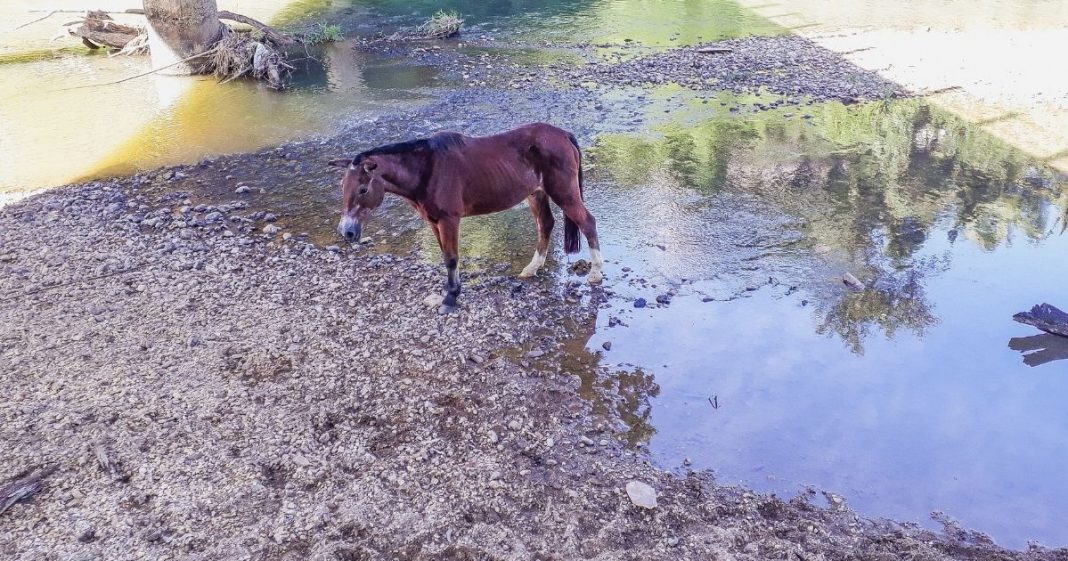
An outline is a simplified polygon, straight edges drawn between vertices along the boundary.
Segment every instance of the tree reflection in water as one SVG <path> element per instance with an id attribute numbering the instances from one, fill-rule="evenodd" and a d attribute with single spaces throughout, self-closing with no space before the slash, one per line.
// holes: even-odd
<path id="1" fill-rule="evenodd" d="M 814 328 L 820 333 L 836 334 L 853 352 L 863 353 L 865 339 L 878 333 L 890 338 L 902 328 L 919 335 L 938 320 L 932 303 L 924 293 L 925 279 L 949 268 L 949 256 L 921 256 L 923 248 L 935 234 L 955 244 L 965 240 L 989 252 L 1019 237 L 1035 241 L 1064 232 L 1068 196 L 1063 178 L 1027 156 L 974 127 L 917 99 L 850 106 L 829 104 L 805 107 L 810 118 L 799 118 L 796 109 L 742 115 L 722 114 L 693 126 L 670 125 L 663 128 L 661 139 L 622 134 L 601 136 L 593 150 L 595 162 L 619 189 L 658 189 L 657 174 L 668 172 L 692 190 L 710 196 L 712 205 L 724 192 L 753 195 L 804 221 L 802 244 L 826 260 L 866 280 L 871 288 L 861 293 L 847 293 L 817 284 L 809 287 L 815 293 L 820 316 Z M 717 99 L 727 99 L 731 94 L 717 94 Z"/>

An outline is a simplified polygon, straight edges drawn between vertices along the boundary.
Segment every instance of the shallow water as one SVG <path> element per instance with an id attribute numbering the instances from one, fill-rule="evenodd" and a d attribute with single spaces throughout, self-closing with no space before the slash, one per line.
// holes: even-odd
<path id="1" fill-rule="evenodd" d="M 1068 424 L 1060 398 L 1068 389 L 1068 343 L 1012 321 L 1012 315 L 1042 301 L 1065 302 L 1063 254 L 1068 250 L 1068 179 L 953 116 L 917 99 L 846 107 L 836 103 L 753 113 L 734 113 L 669 90 L 647 100 L 650 115 L 675 100 L 670 118 L 639 134 L 601 134 L 588 152 L 588 203 L 598 222 L 608 263 L 608 287 L 620 297 L 599 313 L 595 329 L 578 335 L 568 369 L 584 377 L 588 397 L 603 389 L 615 394 L 633 444 L 647 446 L 663 467 L 713 469 L 719 481 L 791 496 L 809 485 L 839 493 L 860 513 L 930 524 L 929 512 L 940 511 L 1015 548 L 1035 539 L 1047 545 L 1068 545 L 1064 521 L 1068 515 Z M 535 237 L 528 210 L 519 207 L 507 213 L 464 221 L 463 254 L 510 260 L 516 271 L 526 262 Z M 420 231 L 415 240 L 429 261 L 439 259 L 431 237 Z M 849 271 L 870 286 L 865 292 L 851 292 L 839 280 Z M 550 267 L 565 279 L 566 261 L 557 244 Z M 670 305 L 656 306 L 659 295 L 670 295 Z M 634 308 L 636 298 L 644 298 L 651 307 Z"/>
<path id="2" fill-rule="evenodd" d="M 53 58 L 0 65 L 0 167 L 0 202 L 47 187 L 72 181 L 195 161 L 207 156 L 253 150 L 287 141 L 335 134 L 345 126 L 432 95 L 428 87 L 449 85 L 436 82 L 434 69 L 413 69 L 352 52 L 350 41 L 311 51 L 315 61 L 304 61 L 297 70 L 292 90 L 283 95 L 253 83 L 239 81 L 219 86 L 214 79 L 173 78 L 155 75 L 119 83 L 112 83 L 149 70 L 148 58 L 92 56 L 72 38 L 49 43 L 59 24 L 75 19 L 74 14 L 58 14 L 17 30 L 13 29 L 45 15 L 35 2 L 17 2 L 0 6 L 0 55 L 13 56 L 32 51 L 65 49 Z M 277 1 L 263 5 L 241 1 L 222 2 L 223 6 L 283 26 L 306 21 L 338 22 L 349 37 L 417 25 L 439 9 L 458 8 L 468 21 L 469 33 L 485 36 L 508 33 L 503 39 L 576 41 L 583 40 L 619 45 L 632 39 L 655 48 L 755 33 L 776 33 L 782 28 L 726 0 L 661 2 L 619 1 L 525 3 L 520 7 L 472 2 L 398 2 L 330 0 Z M 122 4 L 94 4 L 67 0 L 54 4 L 59 9 L 96 8 L 122 10 Z M 116 16 L 123 21 L 141 23 L 137 16 Z M 365 17 L 369 10 L 379 17 Z"/>
<path id="3" fill-rule="evenodd" d="M 1066 180 L 939 110 L 915 100 L 848 108 L 837 105 L 811 107 L 806 125 L 770 113 L 747 119 L 716 118 L 693 126 L 666 127 L 661 139 L 605 138 L 596 147 L 601 193 L 596 199 L 608 255 L 618 259 L 608 270 L 614 288 L 634 299 L 676 292 L 667 308 L 637 309 L 626 301 L 601 314 L 587 347 L 591 352 L 612 341 L 600 365 L 640 383 L 637 389 L 622 388 L 635 440 L 646 443 L 661 464 L 681 467 L 688 457 L 696 467 L 713 469 L 719 480 L 792 496 L 804 484 L 837 492 L 862 513 L 922 522 L 930 511 L 940 510 L 1010 546 L 1022 547 L 1030 538 L 1056 546 L 1068 543 L 1068 483 L 1062 467 L 1068 462 L 1068 424 L 1060 398 L 1068 388 L 1068 343 L 1012 321 L 1012 315 L 1042 301 L 1065 302 Z M 838 279 L 850 271 L 870 285 L 863 293 L 851 293 Z M 625 282 L 622 265 L 635 270 L 627 276 L 657 279 L 658 287 Z M 612 317 L 622 319 L 628 327 L 608 327 Z"/>

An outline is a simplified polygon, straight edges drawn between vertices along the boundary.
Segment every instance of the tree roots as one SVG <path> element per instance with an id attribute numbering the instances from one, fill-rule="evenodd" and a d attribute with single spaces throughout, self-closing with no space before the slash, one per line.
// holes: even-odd
<path id="1" fill-rule="evenodd" d="M 252 32 L 241 32 L 225 26 L 222 38 L 216 43 L 205 48 L 206 63 L 203 71 L 214 75 L 224 82 L 247 76 L 266 82 L 272 89 L 284 89 L 286 78 L 293 69 L 287 62 L 284 48 L 297 43 L 295 39 L 249 17 L 221 10 L 218 14 L 221 20 L 233 21 L 249 26 Z M 106 48 L 111 50 L 113 55 L 146 55 L 150 48 L 147 30 L 144 26 L 125 25 L 117 22 L 104 11 L 88 11 L 81 20 L 68 23 L 62 27 L 69 36 L 80 37 L 85 45 L 93 49 Z"/>

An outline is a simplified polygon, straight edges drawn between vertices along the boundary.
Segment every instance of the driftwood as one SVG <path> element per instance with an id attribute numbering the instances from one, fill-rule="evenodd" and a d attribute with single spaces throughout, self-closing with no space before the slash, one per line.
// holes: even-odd
<path id="1" fill-rule="evenodd" d="M 855 291 L 863 291 L 866 289 L 866 285 L 852 274 L 847 272 L 842 277 L 842 282 L 851 289 Z"/>
<path id="2" fill-rule="evenodd" d="M 282 46 L 289 46 L 296 42 L 294 38 L 282 33 L 267 25 L 252 18 L 224 10 L 218 12 L 219 19 L 243 23 L 263 33 L 266 38 L 277 45 Z"/>
<path id="3" fill-rule="evenodd" d="M 1068 337 L 1068 314 L 1061 310 L 1047 303 L 1034 306 L 1029 312 L 1022 312 L 1014 315 L 1013 318 L 1017 322 L 1030 325 L 1048 333 L 1064 337 Z"/>
<path id="4" fill-rule="evenodd" d="M 51 466 L 42 468 L 36 470 L 30 474 L 0 488 L 0 516 L 14 504 L 31 496 L 40 491 L 43 486 L 43 480 L 57 470 L 56 466 Z"/>
<path id="5" fill-rule="evenodd" d="M 104 47 L 121 50 L 126 48 L 129 43 L 136 40 L 147 33 L 143 27 L 129 25 L 118 23 L 104 11 L 88 11 L 82 20 L 67 23 L 62 27 L 72 36 L 80 37 L 87 46 L 94 49 Z"/>
<path id="6" fill-rule="evenodd" d="M 732 53 L 734 49 L 723 47 L 701 47 L 697 49 L 697 53 L 702 54 L 725 54 Z"/>

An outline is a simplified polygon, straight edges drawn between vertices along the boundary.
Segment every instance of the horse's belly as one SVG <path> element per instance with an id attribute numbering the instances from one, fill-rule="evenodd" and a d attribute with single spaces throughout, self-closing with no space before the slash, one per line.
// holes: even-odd
<path id="1" fill-rule="evenodd" d="M 539 187 L 537 186 L 522 186 L 522 184 L 513 184 L 513 185 L 491 190 L 484 190 L 480 193 L 474 194 L 465 201 L 467 209 L 466 215 L 482 215 L 507 210 L 521 203 Z"/>

